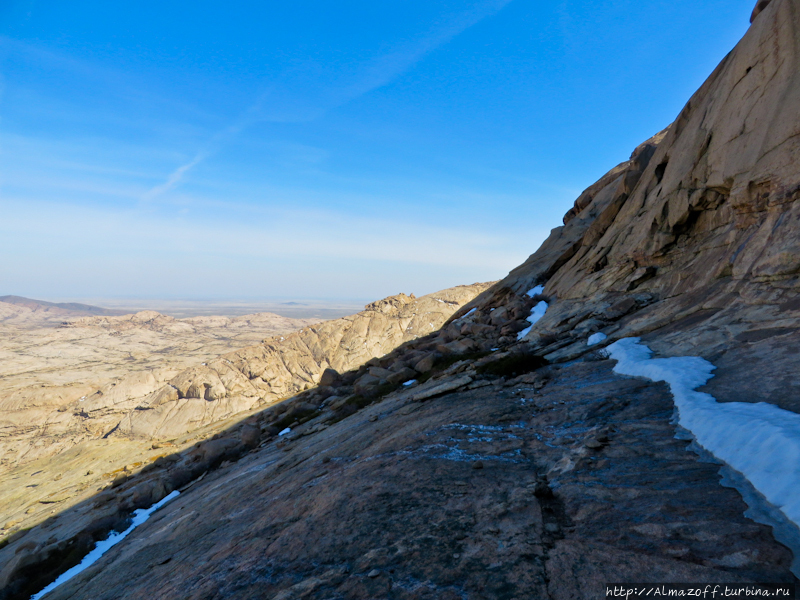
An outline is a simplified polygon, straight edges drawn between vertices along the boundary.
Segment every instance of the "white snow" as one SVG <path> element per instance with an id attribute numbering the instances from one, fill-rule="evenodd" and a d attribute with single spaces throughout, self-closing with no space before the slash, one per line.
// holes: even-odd
<path id="1" fill-rule="evenodd" d="M 409 386 L 413 385 L 417 381 L 416 379 L 412 379 L 407 381 L 402 384 L 404 386 Z"/>
<path id="2" fill-rule="evenodd" d="M 532 297 L 538 294 L 542 294 L 544 290 L 544 286 L 542 285 L 538 285 L 533 288 L 527 292 L 528 297 Z"/>
<path id="3" fill-rule="evenodd" d="M 472 308 L 470 311 L 458 319 L 459 320 L 467 318 L 475 312 L 476 312 L 477 308 Z"/>
<path id="4" fill-rule="evenodd" d="M 291 428 L 290 427 L 286 427 L 286 428 L 279 432 L 278 437 L 279 435 L 279 437 L 287 434 L 291 432 Z"/>
<path id="5" fill-rule="evenodd" d="M 105 540 L 97 542 L 93 550 L 83 558 L 80 563 L 63 573 L 52 583 L 47 586 L 40 592 L 32 596 L 30 600 L 38 600 L 58 586 L 74 577 L 94 563 L 111 548 L 120 542 L 126 537 L 137 527 L 149 519 L 150 515 L 162 506 L 179 495 L 179 491 L 175 490 L 158 502 L 146 509 L 137 509 L 134 513 L 131 525 L 124 532 L 112 532 Z"/>
<path id="6" fill-rule="evenodd" d="M 587 345 L 590 346 L 597 344 L 608 338 L 603 332 L 598 332 L 593 334 L 589 337 L 587 341 Z"/>
<path id="7" fill-rule="evenodd" d="M 531 325 L 518 333 L 517 340 L 521 340 L 528 334 L 535 323 L 543 317 L 548 307 L 548 303 L 544 301 L 539 301 L 533 308 L 530 315 L 527 319 Z M 530 291 L 528 295 L 536 295 L 531 293 L 543 286 L 539 286 Z"/>
<path id="8" fill-rule="evenodd" d="M 621 374 L 645 377 L 654 381 L 664 381 L 669 384 L 678 412 L 678 424 L 691 431 L 700 445 L 741 474 L 771 503 L 785 514 L 793 523 L 800 525 L 800 415 L 768 403 L 716 402 L 713 396 L 695 390 L 711 379 L 714 365 L 699 357 L 651 358 L 652 351 L 637 338 L 624 338 L 608 346 L 609 355 L 618 362 L 613 370 Z"/>

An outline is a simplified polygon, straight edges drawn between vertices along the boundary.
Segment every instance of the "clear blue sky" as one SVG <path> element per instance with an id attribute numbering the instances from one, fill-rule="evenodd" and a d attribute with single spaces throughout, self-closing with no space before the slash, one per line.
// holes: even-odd
<path id="1" fill-rule="evenodd" d="M 108 297 L 243 299 L 294 298 L 372 299 L 402 291 L 420 294 L 459 284 L 500 278 L 534 251 L 583 189 L 628 155 L 636 145 L 670 123 L 694 91 L 746 31 L 754 0 L 552 0 L 446 0 L 245 2 L 140 0 L 136 2 L 3 0 L 0 13 L 0 292 L 51 300 Z"/>

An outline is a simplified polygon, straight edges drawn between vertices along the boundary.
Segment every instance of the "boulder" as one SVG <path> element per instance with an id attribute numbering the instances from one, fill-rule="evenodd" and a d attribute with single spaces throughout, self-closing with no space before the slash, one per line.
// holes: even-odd
<path id="1" fill-rule="evenodd" d="M 334 369 L 330 368 L 326 368 L 323 372 L 320 378 L 319 383 L 320 386 L 331 386 L 335 384 L 340 381 L 340 376 L 338 372 Z"/>
<path id="2" fill-rule="evenodd" d="M 507 309 L 503 306 L 501 306 L 492 311 L 489 318 L 492 325 L 498 326 L 504 324 L 508 319 L 508 313 Z"/>
<path id="3" fill-rule="evenodd" d="M 261 429 L 255 425 L 249 424 L 242 425 L 240 432 L 240 437 L 242 444 L 246 447 L 251 449 L 256 447 L 259 445 L 261 438 Z"/>
<path id="4" fill-rule="evenodd" d="M 474 341 L 468 338 L 464 338 L 449 343 L 445 345 L 447 353 L 461 355 L 472 351 L 475 349 L 476 345 Z"/>
<path id="5" fill-rule="evenodd" d="M 354 387 L 356 394 L 365 395 L 371 394 L 380 384 L 380 380 L 376 377 L 366 373 L 355 382 Z"/>
<path id="6" fill-rule="evenodd" d="M 386 378 L 388 382 L 396 385 L 415 378 L 417 375 L 416 371 L 410 368 L 406 367 Z"/>
<path id="7" fill-rule="evenodd" d="M 386 380 L 393 375 L 393 371 L 379 367 L 371 367 L 368 369 L 368 373 L 382 381 Z"/>
<path id="8" fill-rule="evenodd" d="M 435 363 L 437 356 L 435 352 L 430 352 L 414 364 L 414 370 L 420 373 L 426 373 L 430 371 L 433 367 Z"/>
<path id="9" fill-rule="evenodd" d="M 231 438 L 218 438 L 201 443 L 199 447 L 195 450 L 195 455 L 199 456 L 201 460 L 209 464 L 214 464 L 220 462 L 225 459 L 232 458 L 239 454 L 243 448 L 243 444 L 240 440 Z"/>

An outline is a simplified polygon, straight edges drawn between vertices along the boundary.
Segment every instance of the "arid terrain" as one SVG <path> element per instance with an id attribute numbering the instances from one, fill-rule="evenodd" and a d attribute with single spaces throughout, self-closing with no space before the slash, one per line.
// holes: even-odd
<path id="1" fill-rule="evenodd" d="M 800 328 L 800 9 L 795 0 L 760 0 L 753 11 L 751 28 L 668 126 L 585 191 L 539 250 L 500 282 L 458 287 L 419 298 L 399 294 L 368 305 L 358 314 L 277 335 L 235 351 L 188 356 L 183 366 L 158 376 L 153 358 L 136 376 L 40 402 L 34 392 L 4 402 L 6 468 L 0 486 L 5 544 L 0 550 L 0 598 L 28 598 L 80 561 L 96 542 L 128 525 L 135 510 L 167 502 L 117 546 L 46 598 L 295 599 L 596 599 L 610 582 L 797 583 L 800 523 L 800 407 L 795 391 Z M 75 328 L 133 331 L 131 345 L 153 333 L 128 317 L 94 316 L 53 331 L 67 339 Z M 56 367 L 57 350 L 20 337 L 17 348 L 46 353 Z M 174 319 L 164 328 L 203 327 Z M 84 385 L 76 370 L 69 383 Z"/>
<path id="2" fill-rule="evenodd" d="M 0 332 L 3 342 L 0 352 L 0 394 L 3 443 L 0 455 L 0 470 L 52 453 L 56 448 L 38 432 L 30 446 L 20 445 L 17 428 L 48 424 L 51 429 L 57 428 L 52 413 L 62 416 L 66 411 L 91 405 L 93 396 L 114 394 L 116 403 L 148 393 L 188 367 L 239 348 L 258 343 L 267 338 L 289 334 L 317 321 L 289 319 L 268 313 L 231 318 L 219 317 L 198 317 L 178 320 L 152 311 L 144 311 L 129 315 L 92 316 L 89 307 L 74 310 L 46 306 L 40 303 L 16 304 L 0 301 Z"/>
<path id="3" fill-rule="evenodd" d="M 2 324 L 5 344 L 0 408 L 2 468 L 0 475 L 0 533 L 6 539 L 69 506 L 73 505 L 152 463 L 155 459 L 209 437 L 248 415 L 315 385 L 330 366 L 344 371 L 387 353 L 402 343 L 438 329 L 453 312 L 488 287 L 484 283 L 447 290 L 417 299 L 403 294 L 370 304 L 360 314 L 314 324 L 267 313 L 236 317 L 199 317 L 176 319 L 148 310 L 130 315 L 82 316 L 90 307 L 69 310 L 45 306 L 0 304 L 6 318 Z"/>

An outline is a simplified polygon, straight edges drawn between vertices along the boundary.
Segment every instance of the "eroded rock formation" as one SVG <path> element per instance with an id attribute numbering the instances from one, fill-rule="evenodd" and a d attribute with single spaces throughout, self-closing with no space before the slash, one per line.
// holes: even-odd
<path id="1" fill-rule="evenodd" d="M 369 304 L 363 311 L 355 315 L 307 327 L 296 333 L 267 340 L 263 344 L 232 353 L 204 365 L 184 370 L 165 385 L 139 400 L 135 410 L 129 411 L 119 423 L 117 434 L 158 438 L 176 437 L 198 427 L 222 420 L 240 412 L 271 404 L 317 385 L 326 370 L 331 370 L 331 377 L 359 367 L 371 359 L 385 355 L 401 344 L 437 330 L 461 306 L 487 287 L 484 283 L 470 286 L 461 286 L 418 298 L 402 294 Z"/>

